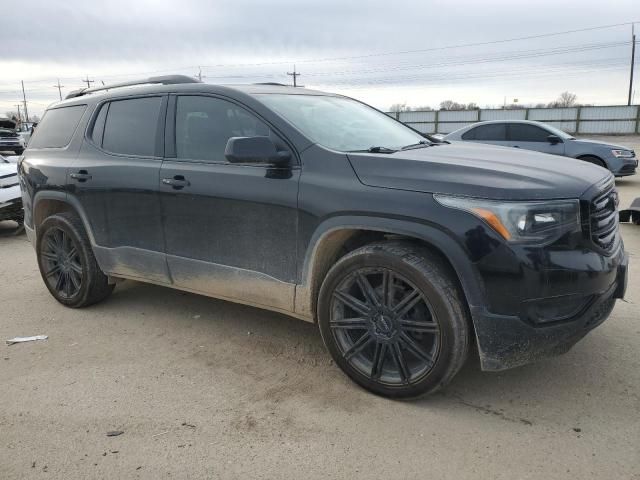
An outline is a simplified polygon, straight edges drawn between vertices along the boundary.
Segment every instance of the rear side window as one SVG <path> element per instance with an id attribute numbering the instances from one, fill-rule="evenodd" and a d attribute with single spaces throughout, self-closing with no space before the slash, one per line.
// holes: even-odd
<path id="1" fill-rule="evenodd" d="M 511 141 L 530 142 L 548 142 L 547 138 L 550 133 L 541 128 L 533 125 L 515 123 L 509 125 L 509 136 Z"/>
<path id="2" fill-rule="evenodd" d="M 119 100 L 110 102 L 106 116 L 103 135 L 102 148 L 113 153 L 140 156 L 154 156 L 156 148 L 156 139 L 158 131 L 158 124 L 162 101 L 162 97 L 145 97 L 131 99 Z"/>
<path id="3" fill-rule="evenodd" d="M 495 124 L 491 124 L 481 125 L 472 129 L 465 133 L 462 137 L 465 140 L 475 140 L 498 141 L 506 141 L 506 131 L 505 124 L 497 123 Z"/>
<path id="4" fill-rule="evenodd" d="M 74 106 L 64 107 L 47 110 L 42 120 L 38 125 L 34 132 L 33 138 L 29 141 L 29 147 L 34 148 L 61 148 L 67 146 L 70 142 L 81 118 L 86 108 L 86 105 L 78 105 Z"/>

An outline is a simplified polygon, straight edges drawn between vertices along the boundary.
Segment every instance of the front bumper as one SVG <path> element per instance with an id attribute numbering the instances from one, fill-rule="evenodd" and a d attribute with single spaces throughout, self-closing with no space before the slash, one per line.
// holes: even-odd
<path id="1" fill-rule="evenodd" d="M 543 324 L 535 324 L 520 316 L 501 315 L 491 313 L 484 307 L 470 307 L 475 327 L 482 369 L 490 371 L 502 370 L 530 363 L 542 358 L 561 354 L 566 352 L 590 331 L 606 320 L 614 307 L 616 299 L 623 298 L 626 290 L 628 272 L 628 256 L 621 247 L 615 258 L 616 266 L 612 282 L 603 290 L 591 295 L 588 303 L 577 313 L 571 317 L 560 321 Z M 562 297 L 558 297 L 559 304 L 563 301 Z"/>
<path id="2" fill-rule="evenodd" d="M 0 221 L 11 220 L 15 221 L 19 223 L 23 223 L 24 219 L 24 213 L 23 206 L 21 198 L 17 198 L 6 202 L 0 203 Z"/>
<path id="3" fill-rule="evenodd" d="M 614 176 L 618 177 L 634 175 L 638 166 L 638 158 L 630 158 L 628 159 L 624 159 L 624 162 L 619 166 L 617 170 L 612 172 Z"/>

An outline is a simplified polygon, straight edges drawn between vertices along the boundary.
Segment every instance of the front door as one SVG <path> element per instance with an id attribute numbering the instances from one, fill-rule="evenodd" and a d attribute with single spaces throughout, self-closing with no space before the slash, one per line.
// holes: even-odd
<path id="1" fill-rule="evenodd" d="M 102 269 L 108 273 L 162 283 L 170 283 L 165 257 L 158 187 L 158 181 L 162 157 L 162 140 L 167 96 L 145 96 L 111 101 L 98 106 L 97 114 L 90 124 L 90 132 L 68 174 L 69 191 L 80 203 L 91 228 L 96 257 Z"/>
<path id="2" fill-rule="evenodd" d="M 558 138 L 558 143 L 550 143 L 549 137 L 552 133 L 538 126 L 524 123 L 510 123 L 508 126 L 508 144 L 513 147 L 537 151 L 545 153 L 560 155 L 564 155 L 564 144 L 560 138 Z"/>
<path id="3" fill-rule="evenodd" d="M 300 171 L 294 156 L 290 167 L 274 168 L 264 165 L 242 165 L 229 163 L 223 154 L 229 137 L 269 135 L 280 149 L 291 149 L 264 121 L 239 104 L 218 97 L 197 95 L 171 96 L 167 118 L 167 138 L 176 140 L 167 147 L 168 154 L 162 165 L 160 175 L 161 202 L 164 220 L 167 261 L 174 284 L 182 288 L 219 297 L 288 311 L 293 310 L 296 272 L 297 204 L 298 183 Z"/>

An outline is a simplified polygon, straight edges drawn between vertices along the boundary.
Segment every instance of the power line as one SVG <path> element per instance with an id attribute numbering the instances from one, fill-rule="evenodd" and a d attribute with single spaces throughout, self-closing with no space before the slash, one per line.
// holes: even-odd
<path id="1" fill-rule="evenodd" d="M 632 46 L 631 56 L 630 73 L 629 84 L 628 103 L 629 107 L 632 104 L 633 88 L 634 64 L 635 62 L 635 47 L 636 43 L 635 30 L 635 26 L 636 25 L 632 24 L 632 42 L 631 40 Z"/>
<path id="2" fill-rule="evenodd" d="M 89 84 L 94 83 L 94 80 L 90 80 L 88 76 L 89 75 L 86 75 L 86 79 L 82 79 L 81 81 L 87 84 L 87 88 L 89 88 L 92 86 Z"/>
<path id="3" fill-rule="evenodd" d="M 26 96 L 24 86 L 24 81 L 21 81 L 22 91 L 23 96 L 23 100 L 25 115 L 26 122 L 30 121 L 29 120 L 27 105 Z"/>
<path id="4" fill-rule="evenodd" d="M 287 72 L 287 75 L 293 77 L 293 86 L 296 87 L 297 87 L 297 77 L 301 75 L 301 74 L 296 72 L 296 67 L 294 63 L 293 68 L 293 72 Z"/>
<path id="5" fill-rule="evenodd" d="M 59 96 L 60 100 L 62 100 L 62 96 L 61 89 L 65 86 L 61 85 L 60 84 L 60 79 L 57 80 L 57 85 L 54 85 L 53 88 L 57 88 L 59 92 Z"/>

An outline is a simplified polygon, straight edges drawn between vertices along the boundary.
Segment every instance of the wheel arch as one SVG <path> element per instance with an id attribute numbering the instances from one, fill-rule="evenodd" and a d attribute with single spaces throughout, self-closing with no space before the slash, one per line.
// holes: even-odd
<path id="1" fill-rule="evenodd" d="M 330 219 L 322 223 L 316 230 L 307 249 L 301 271 L 301 283 L 296 290 L 295 306 L 296 312 L 312 318 L 315 322 L 317 299 L 320 287 L 330 268 L 341 257 L 348 252 L 372 242 L 390 238 L 410 241 L 437 254 L 449 267 L 464 295 L 469 307 L 484 304 L 483 287 L 479 277 L 463 248 L 449 233 L 427 224 L 397 219 L 370 217 L 341 217 Z"/>
<path id="2" fill-rule="evenodd" d="M 38 228 L 46 218 L 57 213 L 70 212 L 75 213 L 80 219 L 90 240 L 92 246 L 96 244 L 91 227 L 85 212 L 77 198 L 64 192 L 46 191 L 36 193 L 34 198 L 32 215 L 33 229 L 37 232 Z"/>
<path id="3" fill-rule="evenodd" d="M 587 153 L 583 154 L 581 154 L 575 157 L 576 159 L 583 160 L 583 161 L 587 158 L 591 158 L 595 159 L 599 162 L 600 162 L 602 167 L 604 168 L 608 168 L 608 165 L 606 161 L 601 157 L 595 154 Z"/>

